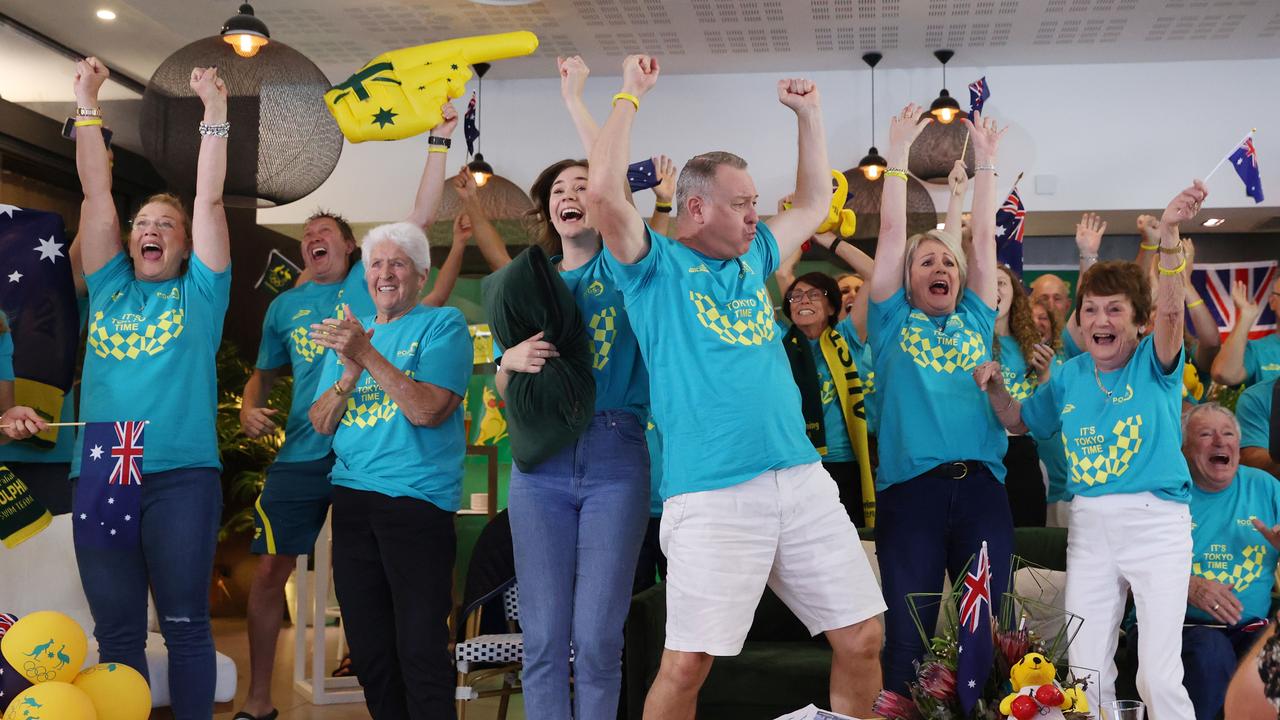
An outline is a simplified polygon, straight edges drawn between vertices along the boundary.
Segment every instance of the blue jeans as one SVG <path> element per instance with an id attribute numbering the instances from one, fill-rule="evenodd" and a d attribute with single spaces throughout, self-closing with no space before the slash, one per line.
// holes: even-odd
<path id="1" fill-rule="evenodd" d="M 520 598 L 520 613 L 525 645 L 523 688 L 525 711 L 529 718 L 597 720 L 616 717 L 620 690 L 623 626 L 629 605 L 637 557 L 649 515 L 649 459 L 642 422 L 626 411 L 597 412 L 585 434 L 527 474 L 512 467 L 509 508 Z M 574 714 L 570 708 L 570 644 L 574 651 Z"/>
<path id="2" fill-rule="evenodd" d="M 941 593 L 944 573 L 949 573 L 954 586 L 986 540 L 991 570 L 990 586 L 994 613 L 999 613 L 1001 600 L 1008 587 L 1013 543 L 1013 527 L 1006 490 L 984 466 L 970 470 L 963 479 L 954 479 L 948 474 L 925 474 L 877 492 L 876 548 L 885 602 L 888 607 L 885 617 L 886 640 L 882 661 L 885 689 L 906 694 L 908 682 L 916 677 L 914 663 L 924 655 L 925 647 L 908 608 L 907 593 Z M 929 637 L 933 636 L 939 609 L 936 598 L 916 598 L 919 619 Z"/>
<path id="3" fill-rule="evenodd" d="M 1187 690 L 1195 710 L 1196 720 L 1214 720 L 1223 709 L 1227 688 L 1235 672 L 1239 660 L 1259 635 L 1255 632 L 1243 632 L 1237 628 L 1227 629 L 1202 626 L 1194 626 L 1183 629 L 1182 657 L 1184 668 L 1183 684 Z"/>
<path id="4" fill-rule="evenodd" d="M 131 550 L 108 549 L 76 545 L 76 555 L 81 579 L 95 624 L 94 632 L 102 662 L 121 662 L 149 677 L 146 658 L 148 590 L 153 593 L 168 654 L 171 704 L 176 720 L 208 720 L 213 713 L 216 672 L 215 653 L 210 624 L 209 590 L 222 505 L 220 474 L 216 468 L 191 468 L 148 474 L 143 477 L 140 547 Z"/>

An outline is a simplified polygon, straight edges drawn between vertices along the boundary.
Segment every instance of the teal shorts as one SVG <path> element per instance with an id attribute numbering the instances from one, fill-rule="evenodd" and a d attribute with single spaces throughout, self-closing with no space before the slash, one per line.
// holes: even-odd
<path id="1" fill-rule="evenodd" d="M 332 453 L 325 458 L 304 462 L 276 462 L 267 470 L 267 478 L 261 495 L 254 505 L 254 519 L 255 529 L 251 549 L 254 554 L 283 555 L 311 555 L 319 532 L 325 521 L 331 500 L 332 488 L 329 477 L 335 458 Z"/>

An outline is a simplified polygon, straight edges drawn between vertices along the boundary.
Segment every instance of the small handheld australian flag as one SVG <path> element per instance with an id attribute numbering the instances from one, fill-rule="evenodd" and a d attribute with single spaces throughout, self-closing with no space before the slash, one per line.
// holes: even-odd
<path id="1" fill-rule="evenodd" d="M 660 181 L 657 175 L 655 163 L 652 159 L 648 159 L 630 164 L 627 170 L 627 174 L 630 190 L 636 192 L 657 186 Z"/>
<path id="2" fill-rule="evenodd" d="M 994 648 L 992 629 L 991 577 L 987 543 L 983 541 L 976 562 L 976 569 L 963 577 L 964 588 L 959 609 L 958 648 L 956 676 L 956 693 L 962 709 L 966 714 L 970 713 L 983 693 L 992 667 Z"/>
<path id="3" fill-rule="evenodd" d="M 144 421 L 86 423 L 83 432 L 83 452 L 80 478 L 76 484 L 73 502 L 74 540 L 76 544 L 105 548 L 131 548 L 140 544 L 140 527 Z"/>

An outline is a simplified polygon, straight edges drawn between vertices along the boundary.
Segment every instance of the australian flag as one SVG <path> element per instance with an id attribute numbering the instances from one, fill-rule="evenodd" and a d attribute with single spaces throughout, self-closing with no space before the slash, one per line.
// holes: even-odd
<path id="1" fill-rule="evenodd" d="M 34 408 L 48 420 L 59 420 L 64 399 L 73 382 L 79 338 L 79 315 L 63 220 L 58 214 L 26 209 L 0 203 L 0 306 L 13 334 L 16 403 Z M 50 448 L 56 438 L 56 428 L 27 442 Z"/>
<path id="2" fill-rule="evenodd" d="M 1223 339 L 1234 325 L 1236 312 L 1231 295 L 1232 288 L 1236 282 L 1244 283 L 1247 297 L 1261 308 L 1261 313 L 1249 335 L 1253 340 L 1277 330 L 1277 317 L 1270 307 L 1268 301 L 1278 273 L 1276 260 L 1251 262 L 1196 264 L 1191 277 L 1192 285 L 1204 300 L 1218 327 Z"/>
<path id="3" fill-rule="evenodd" d="M 963 592 L 959 611 L 958 648 L 956 676 L 957 697 L 965 714 L 969 714 L 983 693 L 992 667 L 994 650 L 992 626 L 992 611 L 990 581 L 990 569 L 987 546 L 985 540 L 978 555 L 975 571 L 965 575 Z"/>
<path id="4" fill-rule="evenodd" d="M 1262 202 L 1264 198 L 1255 148 L 1252 137 L 1248 137 L 1241 144 L 1229 157 L 1233 167 L 1245 185 L 1247 195 L 1257 203 Z"/>
<path id="5" fill-rule="evenodd" d="M 143 433 L 146 423 L 141 421 L 87 423 L 83 430 L 83 450 L 80 479 L 76 484 L 73 502 L 74 540 L 79 545 L 110 548 L 131 548 L 140 544 L 140 519 L 142 484 Z"/>
<path id="6" fill-rule="evenodd" d="M 659 182 L 654 161 L 649 159 L 630 164 L 627 170 L 627 174 L 630 190 L 636 192 L 657 186 Z"/>
<path id="7" fill-rule="evenodd" d="M 1023 268 L 1023 242 L 1025 207 L 1015 186 L 998 210 L 996 216 L 997 261 L 1011 268 L 1020 278 Z"/>
<path id="8" fill-rule="evenodd" d="M 970 95 L 971 107 L 971 113 L 981 112 L 986 101 L 991 95 L 989 86 L 984 76 L 968 85 Z"/>
<path id="9" fill-rule="evenodd" d="M 468 157 L 474 154 L 474 147 L 480 135 L 480 131 L 477 124 L 477 95 L 473 92 L 464 115 L 464 135 L 467 146 L 467 153 Z"/>

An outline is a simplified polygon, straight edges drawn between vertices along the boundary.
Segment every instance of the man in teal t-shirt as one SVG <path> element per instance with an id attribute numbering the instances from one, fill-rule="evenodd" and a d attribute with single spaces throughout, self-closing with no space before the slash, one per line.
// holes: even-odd
<path id="1" fill-rule="evenodd" d="M 1274 400 L 1275 387 L 1280 378 L 1273 378 L 1248 387 L 1239 395 L 1235 409 L 1237 418 L 1241 426 L 1240 440 L 1242 464 L 1266 471 L 1280 479 L 1280 458 L 1273 458 L 1270 453 L 1271 428 Z"/>
<path id="2" fill-rule="evenodd" d="M 868 713 L 881 685 L 878 662 L 882 633 L 873 618 L 886 608 L 836 488 L 806 434 L 799 394 L 781 343 L 765 279 L 816 230 L 831 204 L 831 182 L 816 86 L 805 80 L 779 80 L 778 99 L 798 117 L 800 156 L 793 207 L 760 223 L 755 187 L 743 159 L 726 151 L 701 154 L 685 164 L 677 184 L 675 230 L 670 238 L 648 228 L 624 192 L 631 127 L 644 95 L 657 80 L 657 62 L 645 56 L 630 56 L 623 63 L 623 90 L 591 151 L 587 214 L 605 242 L 607 259 L 625 299 L 627 312 L 651 378 L 651 408 L 663 442 L 661 543 L 668 559 L 665 653 L 645 706 L 653 716 L 693 716 L 699 688 L 715 656 L 739 654 L 766 583 L 794 611 L 812 635 L 825 632 L 834 652 L 831 696 L 834 710 L 848 714 Z"/>
<path id="3" fill-rule="evenodd" d="M 1231 293 L 1235 311 L 1235 322 L 1213 363 L 1212 372 L 1213 380 L 1224 385 L 1234 385 L 1242 383 L 1252 385 L 1280 376 L 1280 332 L 1272 332 L 1256 339 L 1249 339 L 1250 332 L 1262 313 L 1262 308 L 1249 297 L 1242 285 L 1238 284 Z M 1274 316 L 1280 316 L 1280 278 L 1268 288 L 1266 303 Z"/>
<path id="4" fill-rule="evenodd" d="M 1280 483 L 1262 471 L 1239 464 L 1240 428 L 1231 412 L 1212 402 L 1190 409 L 1184 420 L 1183 452 L 1194 483 L 1191 489 L 1192 536 L 1194 548 L 1188 597 L 1187 624 L 1183 634 L 1184 682 L 1199 718 L 1212 718 L 1219 712 L 1238 661 L 1269 616 L 1280 538 Z"/>

